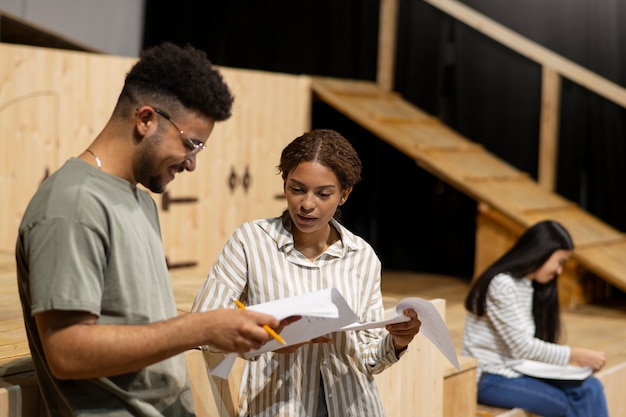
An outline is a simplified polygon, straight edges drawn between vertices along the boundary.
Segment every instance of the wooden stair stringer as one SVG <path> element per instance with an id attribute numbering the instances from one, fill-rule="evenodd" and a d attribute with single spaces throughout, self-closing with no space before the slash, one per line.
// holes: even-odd
<path id="1" fill-rule="evenodd" d="M 422 168 L 441 179 L 478 202 L 497 210 L 521 228 L 525 228 L 543 219 L 553 218 L 561 222 L 572 234 L 576 247 L 573 257 L 586 269 L 617 288 L 626 291 L 626 235 L 615 229 L 558 194 L 542 189 L 532 177 L 493 155 L 478 144 L 469 140 L 442 123 L 438 118 L 430 115 L 404 100 L 398 94 L 384 91 L 373 82 L 319 77 L 312 77 L 312 90 L 317 97 L 378 137 L 413 159 Z"/>

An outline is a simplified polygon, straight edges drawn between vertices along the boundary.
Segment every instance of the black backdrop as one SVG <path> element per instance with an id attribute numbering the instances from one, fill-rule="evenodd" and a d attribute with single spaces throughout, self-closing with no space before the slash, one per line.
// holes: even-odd
<path id="1" fill-rule="evenodd" d="M 399 0 L 395 90 L 422 109 L 438 117 L 465 136 L 536 178 L 538 143 L 541 67 L 439 12 L 421 0 Z M 144 47 L 168 40 L 203 48 L 215 64 L 234 67 L 369 80 L 376 80 L 379 0 L 271 0 L 260 2 L 237 0 L 205 2 L 151 0 L 146 3 Z M 313 126 L 336 128 L 353 142 L 364 162 L 364 176 L 344 210 L 344 223 L 370 241 L 379 254 L 385 268 L 470 276 L 473 270 L 475 202 L 417 167 L 414 162 L 321 103 L 314 103 Z M 557 191 L 621 231 L 626 231 L 626 143 L 624 110 L 564 79 L 563 85 Z M 619 0 L 511 0 L 503 3 L 486 0 L 466 0 L 462 1 L 504 25 L 619 84 L 626 85 L 626 24 L 626 3 Z"/>

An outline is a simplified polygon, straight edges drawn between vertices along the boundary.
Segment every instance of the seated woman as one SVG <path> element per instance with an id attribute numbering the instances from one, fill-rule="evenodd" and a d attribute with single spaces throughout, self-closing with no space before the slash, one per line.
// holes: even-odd
<path id="1" fill-rule="evenodd" d="M 293 140 L 282 152 L 278 167 L 283 179 L 287 208 L 282 216 L 248 222 L 240 226 L 229 239 L 195 299 L 193 310 L 198 311 L 233 306 L 233 300 L 240 298 L 247 304 L 256 304 L 334 287 L 340 291 L 361 322 L 380 321 L 384 315 L 381 287 L 381 262 L 370 245 L 344 227 L 338 220 L 338 208 L 346 202 L 355 184 L 360 180 L 361 162 L 355 150 L 343 136 L 333 130 L 320 129 L 309 132 Z M 239 416 L 363 416 L 376 417 L 385 416 L 373 376 L 397 362 L 418 331 L 421 324 L 413 308 L 403 311 L 411 320 L 402 323 L 387 325 L 386 329 L 374 329 L 332 333 L 310 341 L 263 354 L 255 361 L 247 361 L 240 392 Z"/>
<path id="2" fill-rule="evenodd" d="M 473 283 L 465 301 L 467 312 L 461 354 L 478 359 L 478 401 L 482 404 L 505 408 L 521 408 L 545 417 L 607 417 L 608 413 L 603 388 L 599 380 L 592 376 L 577 382 L 539 378 L 521 374 L 512 367 L 526 359 L 550 364 L 566 366 L 570 363 L 598 370 L 605 364 L 605 353 L 588 349 L 558 344 L 560 332 L 560 320 L 556 279 L 574 248 L 570 235 L 562 225 L 554 221 L 542 221 L 527 229 L 510 250 L 484 271 Z"/>

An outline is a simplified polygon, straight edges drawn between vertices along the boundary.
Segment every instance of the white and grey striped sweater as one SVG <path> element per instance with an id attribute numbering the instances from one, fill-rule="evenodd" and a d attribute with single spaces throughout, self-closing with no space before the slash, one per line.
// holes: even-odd
<path id="1" fill-rule="evenodd" d="M 530 279 L 516 279 L 507 274 L 498 274 L 490 283 L 487 295 L 486 312 L 485 316 L 479 317 L 472 313 L 467 312 L 466 316 L 461 355 L 475 357 L 478 361 L 478 379 L 484 371 L 513 379 L 521 375 L 511 367 L 522 360 L 527 359 L 553 364 L 564 365 L 568 364 L 570 356 L 570 347 L 547 342 L 534 337 L 535 327 L 532 315 L 533 285 Z"/>

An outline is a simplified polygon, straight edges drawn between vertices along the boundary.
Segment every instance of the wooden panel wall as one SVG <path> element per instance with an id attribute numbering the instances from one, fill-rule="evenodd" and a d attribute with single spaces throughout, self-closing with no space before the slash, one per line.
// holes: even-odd
<path id="1" fill-rule="evenodd" d="M 284 200 L 275 197 L 282 194 L 282 180 L 275 170 L 283 147 L 293 139 L 308 130 L 310 125 L 310 81 L 308 77 L 229 68 L 221 68 L 222 72 L 235 97 L 232 119 L 217 124 L 204 152 L 198 155 L 196 172 L 181 175 L 167 187 L 173 197 L 194 197 L 198 199 L 197 204 L 175 204 L 166 212 L 161 213 L 162 228 L 167 256 L 171 263 L 194 261 L 198 263 L 199 272 L 204 276 L 213 263 L 226 240 L 238 225 L 245 221 L 263 217 L 278 216 L 286 206 Z"/>
<path id="2" fill-rule="evenodd" d="M 195 264 L 204 276 L 226 239 L 241 222 L 255 218 L 279 215 L 285 203 L 275 197 L 282 192 L 282 183 L 275 170 L 281 150 L 287 143 L 310 128 L 310 80 L 306 77 L 220 67 L 236 98 L 231 119 L 218 123 L 205 151 L 198 155 L 196 172 L 182 174 L 168 188 L 169 208 L 160 212 L 166 255 L 171 264 Z M 134 62 L 134 58 L 65 51 L 0 43 L 0 202 L 0 250 L 13 252 L 17 229 L 27 203 L 41 181 L 70 157 L 80 154 L 100 131 L 109 118 L 123 84 L 124 77 Z M 158 205 L 162 207 L 163 195 L 154 195 Z M 192 200 L 190 204 L 177 203 L 177 199 Z M 235 186 L 231 190 L 229 182 L 232 175 Z"/>
<path id="3" fill-rule="evenodd" d="M 18 226 L 26 205 L 39 184 L 48 173 L 56 169 L 71 156 L 78 155 L 91 141 L 106 122 L 115 103 L 123 82 L 124 75 L 133 63 L 134 59 L 6 44 L 0 44 L 0 202 L 0 250 L 13 251 Z"/>

